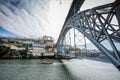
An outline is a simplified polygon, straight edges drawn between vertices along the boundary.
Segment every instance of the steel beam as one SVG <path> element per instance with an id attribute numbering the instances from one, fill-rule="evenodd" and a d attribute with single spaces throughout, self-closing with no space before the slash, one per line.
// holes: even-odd
<path id="1" fill-rule="evenodd" d="M 62 45 L 60 44 L 64 45 L 62 43 L 64 38 L 66 34 L 71 28 L 75 28 L 76 29 L 89 39 L 100 51 L 102 51 L 103 54 L 107 56 L 114 65 L 120 70 L 120 54 L 114 43 L 115 40 L 119 42 L 117 43 L 120 43 L 120 34 L 119 34 L 120 32 L 120 1 L 115 0 L 117 1 L 116 2 L 100 6 L 90 9 L 77 13 L 76 11 L 73 15 L 73 11 L 70 10 L 68 15 L 64 24 L 58 40 L 57 45 Z M 113 50 L 113 52 L 110 52 L 109 49 L 102 44 L 101 43 L 102 41 L 106 41 L 104 40 L 108 40 L 109 43 Z M 117 18 L 118 23 L 119 25 L 116 26 L 116 23 L 115 25 L 110 21 L 114 20 L 114 16 L 118 17 Z M 60 47 L 58 46 L 57 48 L 59 51 Z M 74 9 L 75 5 L 74 6 L 70 9 Z"/>

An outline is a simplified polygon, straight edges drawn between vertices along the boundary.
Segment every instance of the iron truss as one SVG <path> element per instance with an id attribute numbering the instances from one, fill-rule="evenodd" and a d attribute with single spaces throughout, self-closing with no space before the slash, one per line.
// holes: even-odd
<path id="1" fill-rule="evenodd" d="M 90 9 L 83 11 L 80 12 L 75 14 L 68 19 L 67 20 L 64 25 L 58 40 L 57 45 L 58 54 L 61 53 L 62 53 L 62 48 L 64 39 L 66 34 L 71 28 L 75 28 L 76 29 L 89 39 L 100 51 L 102 51 L 103 54 L 108 57 L 113 64 L 120 70 L 120 53 L 118 49 L 115 45 L 115 43 L 116 41 L 119 45 L 120 43 L 120 25 L 119 27 L 120 19 L 120 13 L 119 15 L 120 10 L 118 10 L 118 9 L 120 5 L 120 4 L 115 2 L 116 3 L 112 3 L 104 5 Z M 112 51 L 111 51 L 104 46 L 105 45 L 100 42 L 106 41 L 107 40 L 112 48 Z M 117 24 L 112 24 L 114 23 L 112 22 L 119 23 Z M 115 18 L 116 18 L 116 22 L 115 22 Z"/>

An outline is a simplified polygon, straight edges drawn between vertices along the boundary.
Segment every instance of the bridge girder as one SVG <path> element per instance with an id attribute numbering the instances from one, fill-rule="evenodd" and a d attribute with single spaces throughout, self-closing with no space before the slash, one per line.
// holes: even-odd
<path id="1" fill-rule="evenodd" d="M 72 16 L 68 19 L 67 20 L 64 25 L 60 35 L 57 43 L 57 47 L 58 53 L 62 53 L 61 50 L 62 52 L 63 41 L 66 34 L 71 28 L 75 28 L 76 29 L 89 39 L 100 51 L 102 51 L 103 54 L 107 56 L 114 65 L 119 69 L 120 69 L 120 53 L 119 53 L 117 48 L 114 43 L 115 40 L 118 43 L 120 43 L 120 25 L 118 25 L 114 24 L 111 22 L 115 20 L 114 19 L 116 16 L 118 23 L 119 24 L 120 22 L 120 18 L 119 20 L 120 15 L 119 14 L 118 8 L 120 5 L 118 0 L 117 4 L 115 3 L 117 2 L 104 5 L 90 9 L 77 13 Z M 112 52 L 106 48 L 103 44 L 100 43 L 105 40 L 109 40 L 108 41 L 113 50 L 113 52 Z"/>

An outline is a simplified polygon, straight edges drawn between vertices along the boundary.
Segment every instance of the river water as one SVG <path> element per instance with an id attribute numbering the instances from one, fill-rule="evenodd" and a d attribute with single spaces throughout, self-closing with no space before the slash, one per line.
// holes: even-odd
<path id="1" fill-rule="evenodd" d="M 110 63 L 108 63 L 96 61 L 84 59 L 80 59 L 62 60 L 53 60 L 52 58 L 52 62 L 53 61 L 55 62 L 52 64 L 46 65 L 48 64 L 38 64 L 38 62 L 43 61 L 44 61 L 44 59 L 40 60 L 42 59 L 2 59 L 4 60 L 0 60 L 0 80 L 120 80 L 120 72 Z"/>

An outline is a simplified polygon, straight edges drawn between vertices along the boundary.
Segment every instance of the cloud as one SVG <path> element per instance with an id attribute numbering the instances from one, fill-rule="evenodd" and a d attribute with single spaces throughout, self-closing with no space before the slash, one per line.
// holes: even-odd
<path id="1" fill-rule="evenodd" d="M 57 40 L 58 38 L 68 12 L 71 4 L 73 0 L 0 0 L 0 26 L 1 26 L 8 31 L 9 31 L 15 34 L 25 37 L 43 37 L 41 36 L 46 35 L 54 37 L 57 42 Z M 100 5 L 108 3 L 115 1 L 113 0 L 104 0 L 100 1 L 92 0 L 86 0 L 81 9 L 82 10 L 83 10 L 94 7 Z"/>
<path id="2" fill-rule="evenodd" d="M 1 26 L 8 31 L 12 32 L 12 33 L 25 37 L 43 37 L 41 36 L 45 35 L 51 36 L 54 37 L 56 41 L 58 37 L 63 25 L 69 9 L 71 4 L 72 0 L 0 0 L 0 26 Z"/>
<path id="3" fill-rule="evenodd" d="M 7 30 L 14 33 L 15 34 L 25 37 L 40 37 L 44 35 L 45 35 L 46 31 L 44 27 L 48 24 L 46 13 L 47 13 L 48 9 L 49 0 L 0 0 L 0 26 L 1 26 Z"/>
<path id="4" fill-rule="evenodd" d="M 50 28 L 48 29 L 47 30 L 47 31 L 49 35 L 54 37 L 57 42 L 57 40 L 58 38 L 62 28 L 67 15 L 71 5 L 72 1 L 73 0 L 51 0 L 49 3 L 49 9 L 47 14 L 48 18 L 48 22 L 49 22 L 48 26 L 45 28 Z"/>

